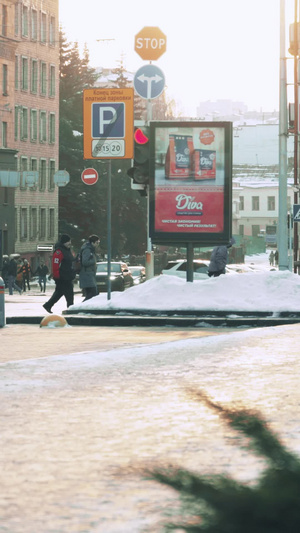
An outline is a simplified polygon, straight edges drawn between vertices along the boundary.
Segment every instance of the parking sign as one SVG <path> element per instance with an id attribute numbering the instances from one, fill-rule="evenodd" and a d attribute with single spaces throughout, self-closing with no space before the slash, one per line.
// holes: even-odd
<path id="1" fill-rule="evenodd" d="M 133 131 L 134 127 L 133 112 L 133 105 L 134 93 L 133 89 L 88 89 L 83 91 L 84 131 L 84 159 L 133 159 Z"/>

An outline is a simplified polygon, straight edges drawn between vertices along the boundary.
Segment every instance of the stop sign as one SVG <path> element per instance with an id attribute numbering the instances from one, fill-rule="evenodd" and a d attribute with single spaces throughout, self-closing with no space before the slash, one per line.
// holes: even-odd
<path id="1" fill-rule="evenodd" d="M 157 27 L 144 27 L 135 37 L 135 51 L 139 54 L 142 59 L 147 60 L 157 60 L 166 50 L 166 37 L 164 33 Z"/>
<path id="2" fill-rule="evenodd" d="M 91 168 L 88 168 L 84 170 L 81 175 L 81 178 L 84 183 L 88 185 L 92 185 L 96 183 L 98 179 L 98 173 L 95 169 Z"/>

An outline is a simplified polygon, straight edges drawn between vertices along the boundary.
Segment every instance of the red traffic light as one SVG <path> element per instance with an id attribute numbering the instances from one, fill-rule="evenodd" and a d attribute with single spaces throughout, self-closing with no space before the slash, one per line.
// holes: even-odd
<path id="1" fill-rule="evenodd" d="M 149 138 L 145 134 L 141 128 L 139 128 L 135 130 L 134 135 L 134 139 L 136 143 L 141 144 L 145 144 L 149 142 Z"/>

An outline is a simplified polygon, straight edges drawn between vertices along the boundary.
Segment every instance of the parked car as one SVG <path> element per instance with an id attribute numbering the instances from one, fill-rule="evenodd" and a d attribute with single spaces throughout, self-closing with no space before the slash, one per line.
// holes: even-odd
<path id="1" fill-rule="evenodd" d="M 123 291 L 128 288 L 133 286 L 134 282 L 132 275 L 129 269 L 127 264 L 123 262 L 111 262 L 111 271 L 110 275 L 111 287 L 111 291 Z M 107 292 L 108 284 L 108 262 L 97 262 L 96 281 L 99 292 Z"/>
<path id="2" fill-rule="evenodd" d="M 134 281 L 134 285 L 137 285 L 146 281 L 146 274 L 145 267 L 143 266 L 129 266 L 129 269 L 132 275 Z"/>
<path id="3" fill-rule="evenodd" d="M 187 261 L 188 260 L 184 259 L 179 260 L 169 261 L 166 266 L 162 271 L 162 274 L 167 275 L 174 275 L 186 279 L 187 265 Z M 194 280 L 208 279 L 208 271 L 209 261 L 203 260 L 194 260 L 193 263 Z"/>

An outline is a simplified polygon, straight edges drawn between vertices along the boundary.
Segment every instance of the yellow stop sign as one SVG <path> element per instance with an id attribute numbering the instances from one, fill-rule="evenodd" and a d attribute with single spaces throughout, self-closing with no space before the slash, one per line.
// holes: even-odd
<path id="1" fill-rule="evenodd" d="M 139 54 L 142 59 L 147 60 L 157 60 L 166 50 L 166 41 L 167 39 L 164 33 L 157 27 L 144 27 L 135 37 L 135 51 Z"/>

